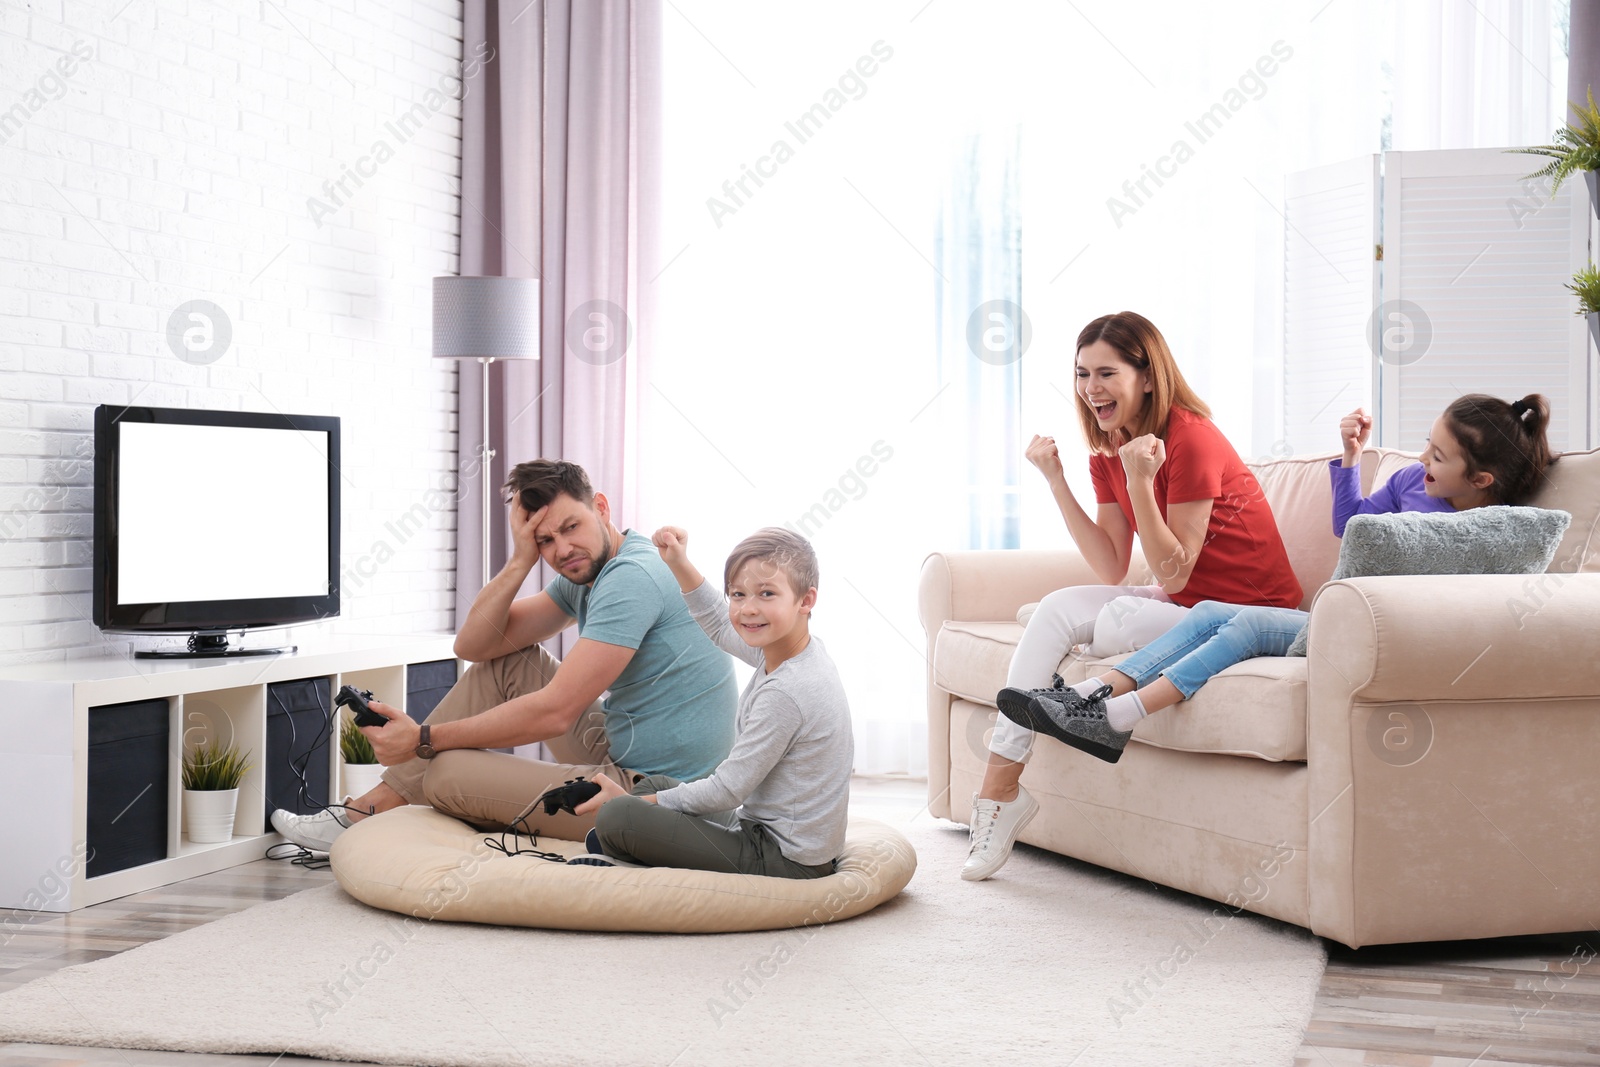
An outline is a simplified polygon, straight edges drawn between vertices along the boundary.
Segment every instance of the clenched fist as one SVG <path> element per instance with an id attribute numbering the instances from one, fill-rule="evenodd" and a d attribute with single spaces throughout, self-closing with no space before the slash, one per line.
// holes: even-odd
<path id="1" fill-rule="evenodd" d="M 687 563 L 687 532 L 682 528 L 667 526 L 657 530 L 652 538 L 653 544 L 657 547 L 662 559 L 669 567 L 674 569 Z"/>
<path id="2" fill-rule="evenodd" d="M 1340 425 L 1340 436 L 1344 455 L 1343 466 L 1354 466 L 1360 452 L 1367 444 L 1371 436 L 1372 419 L 1363 409 L 1359 408 L 1342 418 Z"/>
<path id="3" fill-rule="evenodd" d="M 1120 447 L 1119 453 L 1125 472 L 1130 483 L 1136 479 L 1153 480 L 1155 475 L 1165 461 L 1165 445 L 1162 439 L 1152 434 L 1147 434 L 1133 439 Z"/>
<path id="4" fill-rule="evenodd" d="M 1025 451 L 1025 458 L 1043 473 L 1048 482 L 1064 478 L 1064 473 L 1057 446 L 1054 438 L 1034 435 Z"/>

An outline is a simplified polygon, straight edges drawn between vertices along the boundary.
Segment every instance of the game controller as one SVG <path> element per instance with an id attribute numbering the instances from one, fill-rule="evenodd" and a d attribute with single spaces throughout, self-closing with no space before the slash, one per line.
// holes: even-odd
<path id="1" fill-rule="evenodd" d="M 359 690 L 348 684 L 341 687 L 335 699 L 335 706 L 354 708 L 354 722 L 359 726 L 384 726 L 388 720 L 383 716 L 371 709 L 367 703 L 373 696 L 371 691 Z"/>
<path id="2" fill-rule="evenodd" d="M 587 801 L 599 793 L 601 788 L 599 784 L 585 779 L 581 776 L 549 790 L 540 797 L 546 816 L 553 816 L 559 810 L 571 814 L 576 814 L 575 807 Z"/>

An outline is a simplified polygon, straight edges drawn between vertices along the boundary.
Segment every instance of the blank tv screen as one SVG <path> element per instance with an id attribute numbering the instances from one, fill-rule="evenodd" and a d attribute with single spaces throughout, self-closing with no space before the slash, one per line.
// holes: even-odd
<path id="1" fill-rule="evenodd" d="M 322 431 L 150 423 L 123 421 L 120 426 L 121 446 L 118 480 L 118 601 L 119 605 L 322 596 L 329 590 L 329 435 Z"/>

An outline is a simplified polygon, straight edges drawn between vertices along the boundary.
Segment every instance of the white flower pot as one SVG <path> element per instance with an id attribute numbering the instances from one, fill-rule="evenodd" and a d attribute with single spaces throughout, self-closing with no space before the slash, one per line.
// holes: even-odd
<path id="1" fill-rule="evenodd" d="M 230 790 L 183 790 L 183 812 L 185 831 L 190 841 L 196 843 L 215 843 L 228 841 L 232 838 L 239 792 L 238 788 Z"/>
<path id="2" fill-rule="evenodd" d="M 381 764 L 354 764 L 346 762 L 343 766 L 343 795 L 356 799 L 378 786 L 381 782 L 381 777 L 385 769 Z"/>

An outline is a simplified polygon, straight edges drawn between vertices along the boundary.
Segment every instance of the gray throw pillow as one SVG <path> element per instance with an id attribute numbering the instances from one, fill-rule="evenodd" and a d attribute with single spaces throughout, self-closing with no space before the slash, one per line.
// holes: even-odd
<path id="1" fill-rule="evenodd" d="M 1449 574 L 1511 574 L 1540 573 L 1547 569 L 1572 518 L 1568 512 L 1521 506 L 1487 506 L 1460 512 L 1410 512 L 1352 516 L 1342 540 L 1339 562 L 1329 581 L 1368 576 Z M 1285 654 L 1292 656 L 1306 656 L 1308 622 Z"/>

